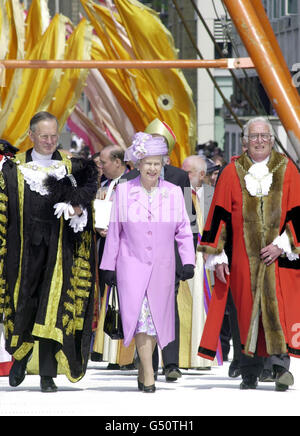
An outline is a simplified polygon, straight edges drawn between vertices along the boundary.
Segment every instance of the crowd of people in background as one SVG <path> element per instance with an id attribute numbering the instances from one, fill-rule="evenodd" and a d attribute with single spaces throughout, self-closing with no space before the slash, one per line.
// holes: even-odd
<path id="1" fill-rule="evenodd" d="M 146 393 L 155 393 L 160 351 L 165 380 L 172 383 L 182 376 L 180 368 L 207 369 L 228 359 L 231 337 L 234 345 L 233 365 L 229 367 L 229 377 L 242 376 L 241 389 L 255 389 L 258 381 L 275 381 L 276 390 L 283 391 L 293 384 L 293 377 L 289 370 L 289 356 L 299 356 L 299 345 L 290 334 L 298 318 L 298 297 L 286 287 L 299 283 L 298 199 L 299 173 L 291 161 L 273 149 L 274 137 L 271 123 L 260 117 L 249 120 L 244 129 L 242 154 L 228 163 L 215 140 L 196 145 L 194 154 L 185 158 L 180 169 L 171 165 L 169 157 L 177 140 L 170 127 L 158 119 L 153 120 L 143 132 L 137 132 L 126 151 L 114 143 L 93 154 L 83 141 L 72 140 L 70 150 L 64 151 L 58 144 L 58 121 L 51 113 L 39 112 L 30 121 L 29 135 L 34 147 L 16 156 L 2 147 L 0 197 L 2 222 L 9 224 L 0 229 L 8 251 L 0 252 L 0 263 L 3 282 L 0 291 L 0 309 L 4 315 L 6 351 L 14 357 L 9 374 L 9 383 L 13 388 L 23 383 L 28 363 L 35 359 L 41 379 L 41 392 L 56 392 L 55 379 L 59 364 L 70 381 L 78 381 L 85 375 L 88 359 L 108 362 L 114 368 L 138 367 L 137 388 Z M 102 330 L 112 286 L 117 286 L 124 333 L 123 341 L 110 339 Z M 186 295 L 192 296 L 192 304 L 186 306 Z M 280 192 L 284 201 L 276 201 L 276 192 Z M 13 218 L 12 210 L 17 210 L 18 217 Z M 183 326 L 188 317 L 190 328 Z M 39 349 L 34 353 L 36 341 Z"/>

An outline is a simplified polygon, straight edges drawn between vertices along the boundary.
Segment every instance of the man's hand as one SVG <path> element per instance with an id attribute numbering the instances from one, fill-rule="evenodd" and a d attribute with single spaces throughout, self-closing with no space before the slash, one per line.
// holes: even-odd
<path id="1" fill-rule="evenodd" d="M 229 275 L 230 273 L 229 269 L 228 264 L 223 263 L 221 264 L 216 264 L 215 266 L 215 270 L 217 278 L 222 282 L 226 284 L 226 275 Z"/>
<path id="2" fill-rule="evenodd" d="M 105 238 L 107 236 L 108 230 L 109 229 L 95 228 L 98 233 L 99 233 L 101 237 Z"/>
<path id="3" fill-rule="evenodd" d="M 74 212 L 73 216 L 76 215 L 81 216 L 83 212 L 80 206 L 73 206 Z M 72 216 L 71 213 L 70 216 Z"/>
<path id="4" fill-rule="evenodd" d="M 272 244 L 272 243 L 267 246 L 261 249 L 260 254 L 261 260 L 268 266 L 272 264 L 283 252 L 284 251 L 277 246 Z"/>

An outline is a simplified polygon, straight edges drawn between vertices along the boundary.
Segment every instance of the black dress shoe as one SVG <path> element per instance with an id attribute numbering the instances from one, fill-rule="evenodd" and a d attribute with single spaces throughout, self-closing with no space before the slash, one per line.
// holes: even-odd
<path id="1" fill-rule="evenodd" d="M 275 374 L 274 371 L 268 369 L 264 369 L 261 374 L 259 378 L 259 381 L 262 382 L 274 382 L 275 378 Z"/>
<path id="2" fill-rule="evenodd" d="M 41 376 L 40 387 L 41 385 L 41 391 L 47 393 L 53 392 L 57 392 L 57 387 L 54 382 L 52 377 L 46 376 Z"/>
<path id="3" fill-rule="evenodd" d="M 120 370 L 123 371 L 127 371 L 134 370 L 135 368 L 134 363 L 130 363 L 132 364 L 122 365 L 120 365 Z"/>
<path id="4" fill-rule="evenodd" d="M 154 393 L 156 390 L 155 384 L 152 385 L 148 386 L 143 385 L 145 386 L 144 387 L 143 391 L 146 393 Z"/>
<path id="5" fill-rule="evenodd" d="M 275 375 L 276 373 L 275 380 L 275 390 L 278 391 L 286 391 L 289 387 L 290 386 L 294 384 L 294 378 L 291 372 L 290 372 L 286 369 L 282 367 L 276 366 L 275 369 Z"/>
<path id="6" fill-rule="evenodd" d="M 139 377 L 137 380 L 138 384 L 138 389 L 141 391 L 145 390 L 144 389 L 144 385 L 141 381 L 140 383 Z"/>
<path id="7" fill-rule="evenodd" d="M 118 364 L 113 363 L 109 363 L 106 368 L 108 370 L 120 370 L 120 365 Z"/>
<path id="8" fill-rule="evenodd" d="M 92 352 L 90 356 L 90 360 L 94 362 L 102 362 L 102 354 L 96 352 Z"/>
<path id="9" fill-rule="evenodd" d="M 230 365 L 229 367 L 228 374 L 229 377 L 234 378 L 239 377 L 241 374 L 240 365 L 239 367 L 239 362 L 237 360 L 233 360 Z"/>
<path id="10" fill-rule="evenodd" d="M 175 381 L 179 378 L 182 377 L 182 374 L 178 367 L 175 365 L 170 365 L 165 368 L 164 372 L 166 380 L 166 381 L 170 382 L 174 382 Z"/>
<path id="11" fill-rule="evenodd" d="M 32 351 L 31 350 L 24 358 L 20 360 L 15 360 L 10 370 L 9 377 L 9 382 L 10 386 L 15 387 L 16 387 L 22 383 L 25 378 L 25 374 L 28 361 L 32 353 Z"/>
<path id="12" fill-rule="evenodd" d="M 248 375 L 243 377 L 242 382 L 240 385 L 240 389 L 244 390 L 249 389 L 256 389 L 258 383 L 257 381 L 257 377 L 252 375 Z"/>

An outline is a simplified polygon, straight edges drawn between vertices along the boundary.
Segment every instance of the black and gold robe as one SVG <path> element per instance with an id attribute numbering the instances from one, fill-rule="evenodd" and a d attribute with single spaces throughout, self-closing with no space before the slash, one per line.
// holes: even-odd
<path id="1" fill-rule="evenodd" d="M 43 196 L 31 190 L 18 166 L 31 160 L 31 150 L 16 156 L 15 162 L 9 161 L 4 164 L 0 178 L 0 239 L 1 243 L 0 254 L 0 311 L 4 312 L 5 321 L 6 349 L 19 361 L 32 349 L 34 342 L 40 338 L 53 340 L 56 344 L 56 359 L 70 381 L 76 382 L 84 376 L 87 365 L 91 339 L 95 281 L 95 254 L 92 204 L 88 209 L 88 222 L 83 231 L 75 233 L 64 218 L 57 219 L 54 213 L 53 205 Z M 34 242 L 37 246 L 43 238 L 48 247 L 47 256 L 44 267 L 43 279 L 40 284 L 38 301 L 32 294 L 27 278 L 31 265 L 30 245 Z M 72 173 L 76 160 L 67 158 L 63 153 L 55 152 L 51 159 L 63 161 L 68 173 Z"/>

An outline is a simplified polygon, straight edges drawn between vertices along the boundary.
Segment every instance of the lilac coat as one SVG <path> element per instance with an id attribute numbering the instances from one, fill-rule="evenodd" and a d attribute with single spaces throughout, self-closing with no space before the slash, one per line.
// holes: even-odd
<path id="1" fill-rule="evenodd" d="M 174 240 L 177 241 L 179 254 L 183 264 L 195 264 L 195 254 L 189 218 L 186 211 L 183 195 L 180 187 L 160 179 L 158 188 L 150 204 L 148 194 L 141 186 L 139 177 L 125 183 L 120 183 L 117 187 L 112 209 L 112 213 L 100 268 L 104 270 L 116 270 L 117 280 L 124 333 L 124 345 L 129 346 L 135 331 L 145 293 L 147 292 L 148 299 L 153 320 L 157 333 L 157 341 L 161 349 L 175 339 L 175 261 Z"/>

